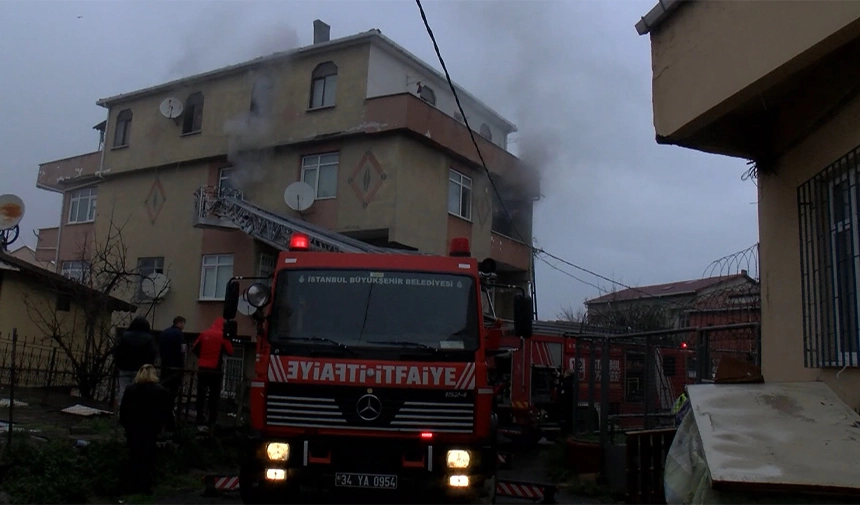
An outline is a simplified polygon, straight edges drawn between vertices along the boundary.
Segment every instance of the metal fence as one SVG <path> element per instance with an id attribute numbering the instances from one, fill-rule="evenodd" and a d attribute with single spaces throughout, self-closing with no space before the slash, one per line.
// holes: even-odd
<path id="1" fill-rule="evenodd" d="M 572 427 L 574 434 L 599 432 L 601 445 L 607 445 L 618 432 L 674 426 L 673 407 L 686 385 L 713 381 L 720 358 L 727 356 L 760 365 L 760 323 L 741 323 L 697 328 L 688 328 L 616 335 L 587 335 L 573 336 L 575 343 L 575 361 L 578 372 L 574 374 L 573 399 Z"/>
<path id="2" fill-rule="evenodd" d="M 80 385 L 85 382 L 91 385 L 90 399 L 102 404 L 109 409 L 115 409 L 117 394 L 117 373 L 109 355 L 101 372 L 88 376 L 86 370 L 99 367 L 84 367 L 79 365 L 94 357 L 77 348 L 67 350 L 41 342 L 45 339 L 35 339 L 22 336 L 13 337 L 13 332 L 0 333 L 0 386 L 9 389 L 12 396 L 16 390 L 40 388 L 65 389 L 69 391 L 70 396 L 80 396 Z M 250 380 L 246 378 L 245 369 L 242 363 L 244 358 L 241 354 L 238 358 L 228 360 L 224 367 L 219 405 L 218 425 L 240 425 L 247 421 Z M 182 382 L 177 395 L 176 415 L 179 423 L 192 422 L 196 419 L 198 373 L 192 359 L 182 372 Z M 156 364 L 160 377 L 162 373 L 160 366 Z"/>

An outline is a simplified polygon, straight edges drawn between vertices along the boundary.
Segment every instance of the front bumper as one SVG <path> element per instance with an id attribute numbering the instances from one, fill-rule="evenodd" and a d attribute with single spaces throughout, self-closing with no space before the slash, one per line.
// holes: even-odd
<path id="1" fill-rule="evenodd" d="M 495 473 L 497 462 L 496 452 L 489 446 L 469 446 L 401 439 L 344 437 L 327 437 L 312 439 L 252 440 L 249 446 L 248 458 L 243 468 L 243 482 L 240 487 L 253 486 L 268 495 L 297 494 L 314 491 L 354 496 L 366 494 L 400 496 L 407 494 L 409 503 L 427 499 L 431 501 L 469 499 L 487 494 L 486 483 Z M 397 489 L 353 486 L 345 487 L 336 484 L 337 473 L 397 476 Z M 461 449 L 471 451 L 471 463 L 468 469 L 448 469 L 445 456 L 450 449 Z M 273 441 L 290 443 L 290 455 L 286 462 L 269 462 L 265 450 L 266 444 Z M 266 480 L 267 469 L 283 469 L 285 478 L 277 481 Z M 451 476 L 468 476 L 468 486 L 451 486 Z M 377 483 L 382 483 L 384 479 L 377 479 Z"/>

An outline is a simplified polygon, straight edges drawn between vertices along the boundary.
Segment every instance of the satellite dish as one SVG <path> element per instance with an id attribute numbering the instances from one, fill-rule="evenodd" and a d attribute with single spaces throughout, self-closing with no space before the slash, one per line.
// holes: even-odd
<path id="1" fill-rule="evenodd" d="M 257 308 L 253 306 L 247 301 L 243 295 L 240 299 L 238 303 L 238 307 L 237 308 L 239 312 L 247 316 L 252 316 L 256 312 Z"/>
<path id="2" fill-rule="evenodd" d="M 141 287 L 144 294 L 150 299 L 157 300 L 164 298 L 169 290 L 170 284 L 169 280 L 165 275 L 158 273 L 154 273 L 144 278 Z"/>
<path id="3" fill-rule="evenodd" d="M 17 195 L 11 194 L 0 195 L 0 231 L 10 230 L 16 227 L 21 221 L 23 217 L 25 209 L 24 203 Z"/>
<path id="4" fill-rule="evenodd" d="M 173 97 L 168 97 L 161 102 L 159 109 L 161 114 L 168 119 L 176 119 L 182 114 L 184 107 L 182 101 Z"/>
<path id="5" fill-rule="evenodd" d="M 301 212 L 310 208 L 314 201 L 315 197 L 315 190 L 308 184 L 302 181 L 298 181 L 288 185 L 284 192 L 284 198 L 285 202 L 289 208 L 295 211 Z"/>

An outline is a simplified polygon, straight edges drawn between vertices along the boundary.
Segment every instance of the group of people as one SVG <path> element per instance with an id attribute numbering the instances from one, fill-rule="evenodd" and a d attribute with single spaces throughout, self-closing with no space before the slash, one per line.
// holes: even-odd
<path id="1" fill-rule="evenodd" d="M 177 397 L 182 384 L 186 360 L 185 317 L 176 316 L 171 327 L 162 332 L 158 341 L 154 338 L 148 321 L 143 317 L 136 317 L 119 339 L 112 352 L 118 372 L 118 405 L 119 421 L 125 431 L 129 455 L 129 492 L 151 494 L 152 480 L 157 437 L 163 430 L 174 430 Z M 222 357 L 233 354 L 232 343 L 223 335 L 224 319 L 218 317 L 211 326 L 200 334 L 191 347 L 191 352 L 198 357 L 196 416 L 197 425 L 213 428 L 216 421 L 222 382 Z M 160 380 L 155 365 L 160 360 L 161 374 Z M 208 407 L 208 419 L 204 416 Z"/>

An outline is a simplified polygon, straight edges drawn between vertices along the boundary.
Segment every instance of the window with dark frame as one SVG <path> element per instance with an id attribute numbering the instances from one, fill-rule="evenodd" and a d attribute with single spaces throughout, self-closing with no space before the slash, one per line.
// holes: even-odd
<path id="1" fill-rule="evenodd" d="M 676 357 L 672 356 L 663 356 L 662 360 L 663 366 L 662 365 L 664 377 L 674 377 L 677 373 L 677 362 Z"/>
<path id="2" fill-rule="evenodd" d="M 146 278 L 151 275 L 158 273 L 159 274 L 164 274 L 164 257 L 144 257 L 138 259 L 138 270 L 139 280 L 137 288 L 137 300 L 147 300 L 151 298 L 144 292 L 144 283 L 147 282 Z"/>
<path id="3" fill-rule="evenodd" d="M 448 211 L 448 213 L 464 218 L 471 221 L 472 199 L 472 179 L 457 171 L 449 169 Z"/>
<path id="4" fill-rule="evenodd" d="M 117 114 L 116 124 L 114 132 L 114 140 L 113 147 L 123 147 L 128 145 L 130 131 L 133 115 L 131 109 L 124 109 Z"/>
<path id="5" fill-rule="evenodd" d="M 860 146 L 797 187 L 800 241 L 802 306 L 805 367 L 857 367 L 860 344 L 858 277 L 860 269 L 860 176 Z"/>
<path id="6" fill-rule="evenodd" d="M 312 109 L 335 106 L 338 67 L 331 61 L 319 64 L 312 73 L 312 77 L 309 108 Z"/>
<path id="7" fill-rule="evenodd" d="M 188 134 L 202 131 L 202 122 L 204 103 L 204 98 L 202 92 L 194 92 L 186 100 L 184 108 L 183 117 L 182 134 Z"/>

